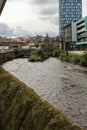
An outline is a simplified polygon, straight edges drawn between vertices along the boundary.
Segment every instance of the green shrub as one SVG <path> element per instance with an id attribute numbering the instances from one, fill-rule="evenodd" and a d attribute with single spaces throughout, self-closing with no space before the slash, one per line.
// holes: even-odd
<path id="1" fill-rule="evenodd" d="M 60 50 L 54 50 L 53 53 L 53 57 L 59 57 L 61 52 Z"/>
<path id="2" fill-rule="evenodd" d="M 45 52 L 41 49 L 37 50 L 36 50 L 32 52 L 28 60 L 32 62 L 41 61 L 45 61 L 43 60 L 47 59 L 47 56 Z"/>
<path id="3" fill-rule="evenodd" d="M 63 61 L 67 61 L 72 63 L 81 65 L 82 66 L 87 66 L 87 53 L 85 53 L 82 55 L 75 55 L 77 54 L 69 55 L 71 54 L 68 55 L 64 54 L 66 53 L 62 51 L 60 54 L 59 59 Z"/>
<path id="4" fill-rule="evenodd" d="M 83 56 L 80 60 L 79 64 L 82 66 L 87 66 L 87 61 Z"/>
<path id="5" fill-rule="evenodd" d="M 44 57 L 45 54 L 43 50 L 41 49 L 40 49 L 36 51 L 36 54 L 42 57 Z"/>
<path id="6" fill-rule="evenodd" d="M 33 62 L 40 61 L 42 60 L 40 56 L 36 55 L 31 55 L 29 59 L 29 61 Z"/>
<path id="7" fill-rule="evenodd" d="M 79 64 L 80 60 L 80 56 L 76 55 L 68 55 L 67 57 L 63 51 L 60 55 L 60 57 L 59 57 L 62 61 L 66 61 L 71 62 L 75 64 Z"/>
<path id="8" fill-rule="evenodd" d="M 83 54 L 82 57 L 86 60 L 87 60 L 87 52 Z"/>
<path id="9" fill-rule="evenodd" d="M 75 64 L 79 64 L 80 60 L 80 56 L 76 55 L 73 55 L 71 58 L 71 62 L 73 62 Z"/>
<path id="10" fill-rule="evenodd" d="M 65 57 L 66 57 L 63 51 L 60 53 L 59 59 L 63 60 L 64 62 Z"/>
<path id="11" fill-rule="evenodd" d="M 81 56 L 80 61 L 79 65 L 80 64 L 82 66 L 87 66 L 87 53 L 85 53 Z"/>
<path id="12" fill-rule="evenodd" d="M 64 56 L 63 58 L 63 62 L 64 61 L 70 62 L 70 56 Z"/>

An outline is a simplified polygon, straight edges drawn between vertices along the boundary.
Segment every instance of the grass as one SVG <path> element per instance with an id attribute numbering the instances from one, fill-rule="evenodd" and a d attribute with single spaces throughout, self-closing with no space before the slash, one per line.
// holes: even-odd
<path id="1" fill-rule="evenodd" d="M 74 54 L 73 55 L 71 54 L 65 55 L 65 53 L 64 52 L 60 53 L 60 54 L 59 58 L 63 61 L 67 61 L 73 63 L 73 64 L 77 64 L 83 66 L 87 66 L 87 52 L 82 55 L 78 55 Z"/>
<path id="2" fill-rule="evenodd" d="M 82 66 L 87 66 L 87 53 L 85 53 L 81 56 L 79 64 Z"/>
<path id="3" fill-rule="evenodd" d="M 76 126 L 75 124 L 58 110 L 56 109 L 47 102 L 43 100 L 30 88 L 20 81 L 18 79 L 7 72 L 1 67 L 0 68 L 0 129 L 3 130 L 81 130 L 81 128 Z M 76 127 L 78 128 L 75 128 Z"/>

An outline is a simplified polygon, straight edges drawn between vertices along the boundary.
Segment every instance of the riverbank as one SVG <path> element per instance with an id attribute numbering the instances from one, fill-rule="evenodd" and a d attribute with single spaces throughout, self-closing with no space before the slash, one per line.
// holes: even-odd
<path id="1" fill-rule="evenodd" d="M 21 58 L 25 57 L 23 58 L 28 57 L 29 57 L 31 52 L 34 50 L 32 49 L 16 49 L 12 50 L 1 50 L 0 53 L 0 65 L 4 65 L 2 64 L 5 63 L 5 62 L 13 60 L 14 59 Z"/>
<path id="2" fill-rule="evenodd" d="M 85 108 L 86 108 L 86 101 L 85 101 L 87 98 L 86 98 L 86 93 L 84 98 L 84 92 L 86 92 L 86 89 L 83 82 L 84 82 L 84 79 L 82 77 L 85 78 L 83 77 L 84 75 L 80 75 L 79 79 L 82 78 L 81 80 L 79 80 L 79 85 L 77 81 L 78 81 L 78 79 L 76 79 L 75 83 L 76 82 L 74 85 L 73 82 L 75 80 L 75 78 L 74 79 L 72 78 L 72 80 L 71 79 L 69 79 L 71 77 L 67 75 L 71 75 L 71 73 L 69 74 L 66 71 L 65 74 L 64 73 L 63 74 L 61 73 L 58 75 L 58 73 L 57 73 L 58 77 L 55 75 L 56 72 L 58 72 L 58 71 L 60 72 L 63 72 L 61 70 L 63 70 L 63 68 L 60 69 L 59 67 L 61 66 L 62 67 L 63 66 L 65 70 L 66 69 L 67 70 L 68 69 L 71 72 L 71 68 L 66 65 L 63 65 L 63 62 L 62 61 L 60 66 L 58 65 L 58 66 L 55 66 L 55 60 L 48 64 L 47 64 L 44 65 L 44 63 L 47 63 L 47 61 L 50 61 L 50 59 L 53 59 L 53 58 L 51 58 L 42 63 L 42 62 L 41 63 L 40 62 L 39 63 L 34 63 L 33 64 L 27 61 L 27 60 L 25 59 L 26 60 L 25 62 L 23 61 L 23 62 L 20 62 L 19 67 L 17 66 L 19 64 L 14 61 L 19 60 L 20 61 L 20 59 L 16 59 L 12 61 L 10 61 L 16 63 L 15 65 L 10 65 L 8 66 L 8 70 L 10 66 L 10 69 L 12 69 L 11 67 L 13 67 L 13 71 L 14 73 L 13 74 L 15 74 L 15 72 L 18 72 L 19 74 L 18 78 L 20 78 L 20 74 L 22 76 L 21 79 L 24 82 L 26 83 L 25 80 L 26 79 L 27 82 L 27 79 L 28 79 L 28 81 L 30 81 L 29 84 L 31 87 L 34 87 L 34 89 L 36 92 L 38 92 L 37 90 L 39 90 L 39 93 L 38 94 L 41 95 L 41 97 L 43 97 L 46 98 L 47 101 L 49 101 L 49 102 L 52 101 L 54 105 L 55 106 L 56 103 L 58 105 L 58 108 L 61 110 L 61 108 L 64 108 L 64 107 L 67 108 L 65 110 L 62 110 L 65 114 L 67 114 L 68 116 L 71 117 L 72 119 L 75 120 L 75 122 L 76 122 L 86 129 L 85 130 L 86 130 L 87 127 L 87 125 L 86 125 L 86 117 L 85 116 L 86 115 L 86 110 L 85 109 L 83 109 L 83 104 L 85 104 Z M 74 89 L 74 95 L 73 96 L 71 96 L 73 94 L 72 92 L 73 92 L 73 91 L 70 92 L 70 91 L 68 91 L 68 93 L 67 93 L 67 88 L 69 88 L 69 90 L 73 90 L 72 88 L 72 86 L 76 86 L 74 87 L 75 89 Z M 30 70 L 31 69 L 32 70 L 33 69 L 33 72 L 29 72 L 30 74 L 31 79 L 30 78 L 28 78 L 28 70 Z M 62 80 L 63 82 L 64 83 L 63 86 L 61 86 L 60 78 L 59 77 L 61 77 Z M 37 74 L 40 74 L 40 72 L 41 72 L 42 75 L 42 80 L 40 79 L 41 78 L 41 75 L 39 75 L 39 77 L 37 76 Z M 35 80 L 33 79 L 33 76 L 31 74 L 33 74 L 35 77 L 36 80 L 38 81 L 34 82 Z M 35 71 L 35 67 L 37 67 L 37 66 L 39 67 L 37 71 Z M 29 66 L 28 67 L 26 67 L 27 64 L 31 64 L 30 68 Z M 81 92 L 83 92 L 81 95 L 79 90 L 79 87 L 80 87 Z M 78 73 L 80 73 L 80 71 L 82 72 L 82 70 L 80 70 L 78 71 L 78 69 L 75 70 L 78 71 Z M 49 75 L 53 75 L 53 78 L 51 78 L 49 79 L 50 76 Z M 54 66 L 54 68 L 52 68 L 52 66 L 51 67 L 49 65 L 52 65 L 54 63 L 53 67 Z M 40 80 L 42 81 L 42 83 L 39 85 L 39 82 Z M 32 79 L 34 80 L 32 81 L 33 82 L 33 84 L 30 83 Z M 66 98 L 66 95 L 68 95 L 69 96 L 69 99 L 68 98 Z M 42 66 L 43 68 L 45 68 L 44 70 L 42 68 L 40 69 L 40 67 Z M 59 97 L 55 98 L 55 95 L 57 95 Z M 73 96 L 75 96 L 76 99 L 75 100 L 73 100 L 74 97 Z M 59 60 L 56 60 L 57 62 L 56 62 L 58 64 Z M 48 88 L 45 90 L 45 86 Z M 79 121 L 77 119 L 75 119 L 76 117 L 79 119 Z M 54 96 L 49 96 L 52 95 L 52 92 Z M 42 74 L 42 72 L 44 72 L 44 75 Z M 43 92 L 45 92 L 45 95 L 43 94 Z M 47 78 L 44 77 L 47 75 Z M 50 91 L 49 90 L 52 88 L 52 90 Z M 76 91 L 78 94 L 75 94 Z M 45 83 L 43 83 L 43 81 L 45 81 Z M 58 87 L 56 91 L 56 87 Z M 77 75 L 76 77 L 78 77 L 78 74 Z M 24 59 L 21 59 L 21 61 Z M 40 64 L 41 66 L 38 66 Z M 74 72 L 74 75 L 75 75 L 75 72 Z M 26 73 L 26 76 L 25 76 L 25 73 Z M 66 75 L 66 77 L 63 76 Z M 83 82 L 80 82 L 80 81 L 83 81 Z M 50 97 L 50 100 L 49 100 L 49 97 Z M 79 99 L 82 99 L 82 100 L 79 100 Z M 72 101 L 75 101 L 75 102 L 72 102 Z M 77 102 L 77 105 L 76 105 L 76 102 Z M 77 87 L 78 89 L 76 90 Z M 26 61 L 28 62 L 26 63 Z M 22 66 L 24 64 L 24 66 Z M 47 71 L 47 69 L 49 70 Z M 20 72 L 18 70 L 20 70 Z M 47 74 L 45 72 L 47 72 Z M 51 74 L 50 72 L 52 72 Z M 69 78 L 67 79 L 67 77 Z M 35 87 L 34 85 L 36 85 Z M 43 88 L 41 86 L 43 86 Z M 66 99 L 68 99 L 67 101 Z M 80 102 L 79 104 L 78 102 Z M 62 103 L 62 105 L 60 105 Z M 43 64 L 43 67 L 42 64 Z M 46 83 L 47 83 L 47 86 Z M 87 86 L 87 83 L 86 83 Z M 41 91 L 42 91 L 42 94 Z M 71 104 L 71 107 L 70 104 Z M 72 65 L 73 66 L 73 64 Z M 39 70 L 40 69 L 40 71 Z M 46 69 L 46 71 L 45 70 Z M 87 77 L 86 78 L 87 79 Z M 56 99 L 56 101 L 55 100 Z"/>
<path id="3" fill-rule="evenodd" d="M 32 53 L 31 54 L 29 58 L 27 59 L 32 62 L 36 62 L 41 61 L 41 62 L 47 59 L 47 58 L 54 57 L 61 59 L 59 60 L 70 62 L 74 64 L 77 64 L 81 66 L 85 66 L 86 68 L 87 64 L 87 52 L 82 52 L 84 51 L 80 52 L 82 51 L 70 51 L 72 52 L 68 51 L 70 52 L 66 51 L 59 50 L 53 49 L 49 54 L 49 50 L 48 52 L 43 49 L 40 49 L 36 50 Z"/>
<path id="4" fill-rule="evenodd" d="M 0 65 L 1 65 L 6 62 L 11 60 L 15 59 L 15 55 L 14 51 L 0 51 Z"/>
<path id="5" fill-rule="evenodd" d="M 48 48 L 47 48 L 46 44 L 44 48 L 43 45 L 41 49 L 32 50 L 30 49 L 24 50 L 26 49 L 21 50 L 23 49 L 16 49 L 13 51 L 4 51 L 0 52 L 0 65 L 1 65 L 6 62 L 9 61 L 10 61 L 17 58 L 21 58 L 25 57 L 28 58 L 28 61 L 35 62 L 41 61 L 41 62 L 51 57 L 55 57 L 61 59 L 59 60 L 70 62 L 74 64 L 79 64 L 77 65 L 85 66 L 86 68 L 87 64 L 87 52 L 79 51 L 81 52 L 77 51 L 71 51 L 71 52 L 59 50 L 52 45 L 51 47 L 50 43 Z"/>
<path id="6" fill-rule="evenodd" d="M 7 72 L 1 67 L 0 68 L 0 128 L 2 128 L 2 130 L 40 130 L 53 130 L 53 129 L 57 130 L 61 129 L 62 130 L 81 130 L 81 128 L 74 124 L 74 123 L 58 110 L 56 109 L 48 103 L 40 98 L 32 89 L 28 87 L 22 82 L 18 80 L 18 79 Z"/>
<path id="7" fill-rule="evenodd" d="M 69 52 L 68 51 L 64 52 L 61 52 L 58 58 L 63 61 L 71 62 L 71 63 L 80 65 L 81 66 L 85 66 L 86 68 L 87 64 L 87 52 L 84 52 L 80 53 L 82 52 L 79 53 L 75 52 L 77 53 L 73 52 Z"/>
<path id="8" fill-rule="evenodd" d="M 16 59 L 5 64 L 3 66 L 5 69 L 14 75 L 19 79 L 25 83 L 33 89 L 39 95 L 44 99 L 60 110 L 69 117 L 75 122 L 87 130 L 87 88 L 87 69 L 78 65 L 75 65 L 71 63 L 65 62 L 63 62 L 55 58 L 50 58 L 43 62 L 30 62 L 26 59 Z"/>

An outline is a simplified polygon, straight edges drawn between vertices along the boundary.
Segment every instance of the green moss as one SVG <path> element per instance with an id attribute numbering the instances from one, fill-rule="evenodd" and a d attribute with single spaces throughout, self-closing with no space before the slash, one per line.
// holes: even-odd
<path id="1" fill-rule="evenodd" d="M 65 119 L 67 118 L 63 115 L 62 116 L 60 112 L 56 117 L 51 120 L 46 127 L 46 130 L 59 130 L 57 129 L 62 130 L 70 130 L 71 126 L 71 123 L 69 119 Z"/>
<path id="2" fill-rule="evenodd" d="M 74 122 L 72 122 L 58 110 L 56 109 L 47 102 L 41 99 L 32 89 L 28 87 L 23 83 L 13 76 L 0 67 L 0 121 L 0 130 L 81 130 L 81 128 L 77 127 L 79 128 L 72 129 L 73 123 Z"/>
<path id="3" fill-rule="evenodd" d="M 40 100 L 37 101 L 37 102 L 33 107 L 30 113 L 30 111 L 29 111 L 26 118 L 25 119 L 25 120 L 22 127 L 26 129 L 30 128 L 32 130 L 43 130 L 50 120 L 51 119 L 56 116 L 56 112 L 58 112 L 56 110 L 54 111 L 53 107 L 49 105 L 46 101 Z M 28 125 L 26 127 L 26 120 L 27 122 Z M 30 121 L 29 119 L 30 116 Z"/>

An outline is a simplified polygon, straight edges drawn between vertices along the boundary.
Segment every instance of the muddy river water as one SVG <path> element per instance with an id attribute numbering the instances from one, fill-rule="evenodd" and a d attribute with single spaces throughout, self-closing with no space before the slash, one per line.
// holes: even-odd
<path id="1" fill-rule="evenodd" d="M 8 62 L 3 65 L 4 68 L 17 77 L 22 81 L 35 90 L 41 97 L 49 102 L 54 106 L 59 109 L 65 114 L 69 117 L 75 122 L 81 126 L 86 130 L 87 130 L 87 68 L 82 67 L 65 62 L 61 62 L 60 60 L 54 58 L 50 58 L 44 62 L 32 63 L 27 61 L 27 59 L 16 59 L 12 61 Z"/>

